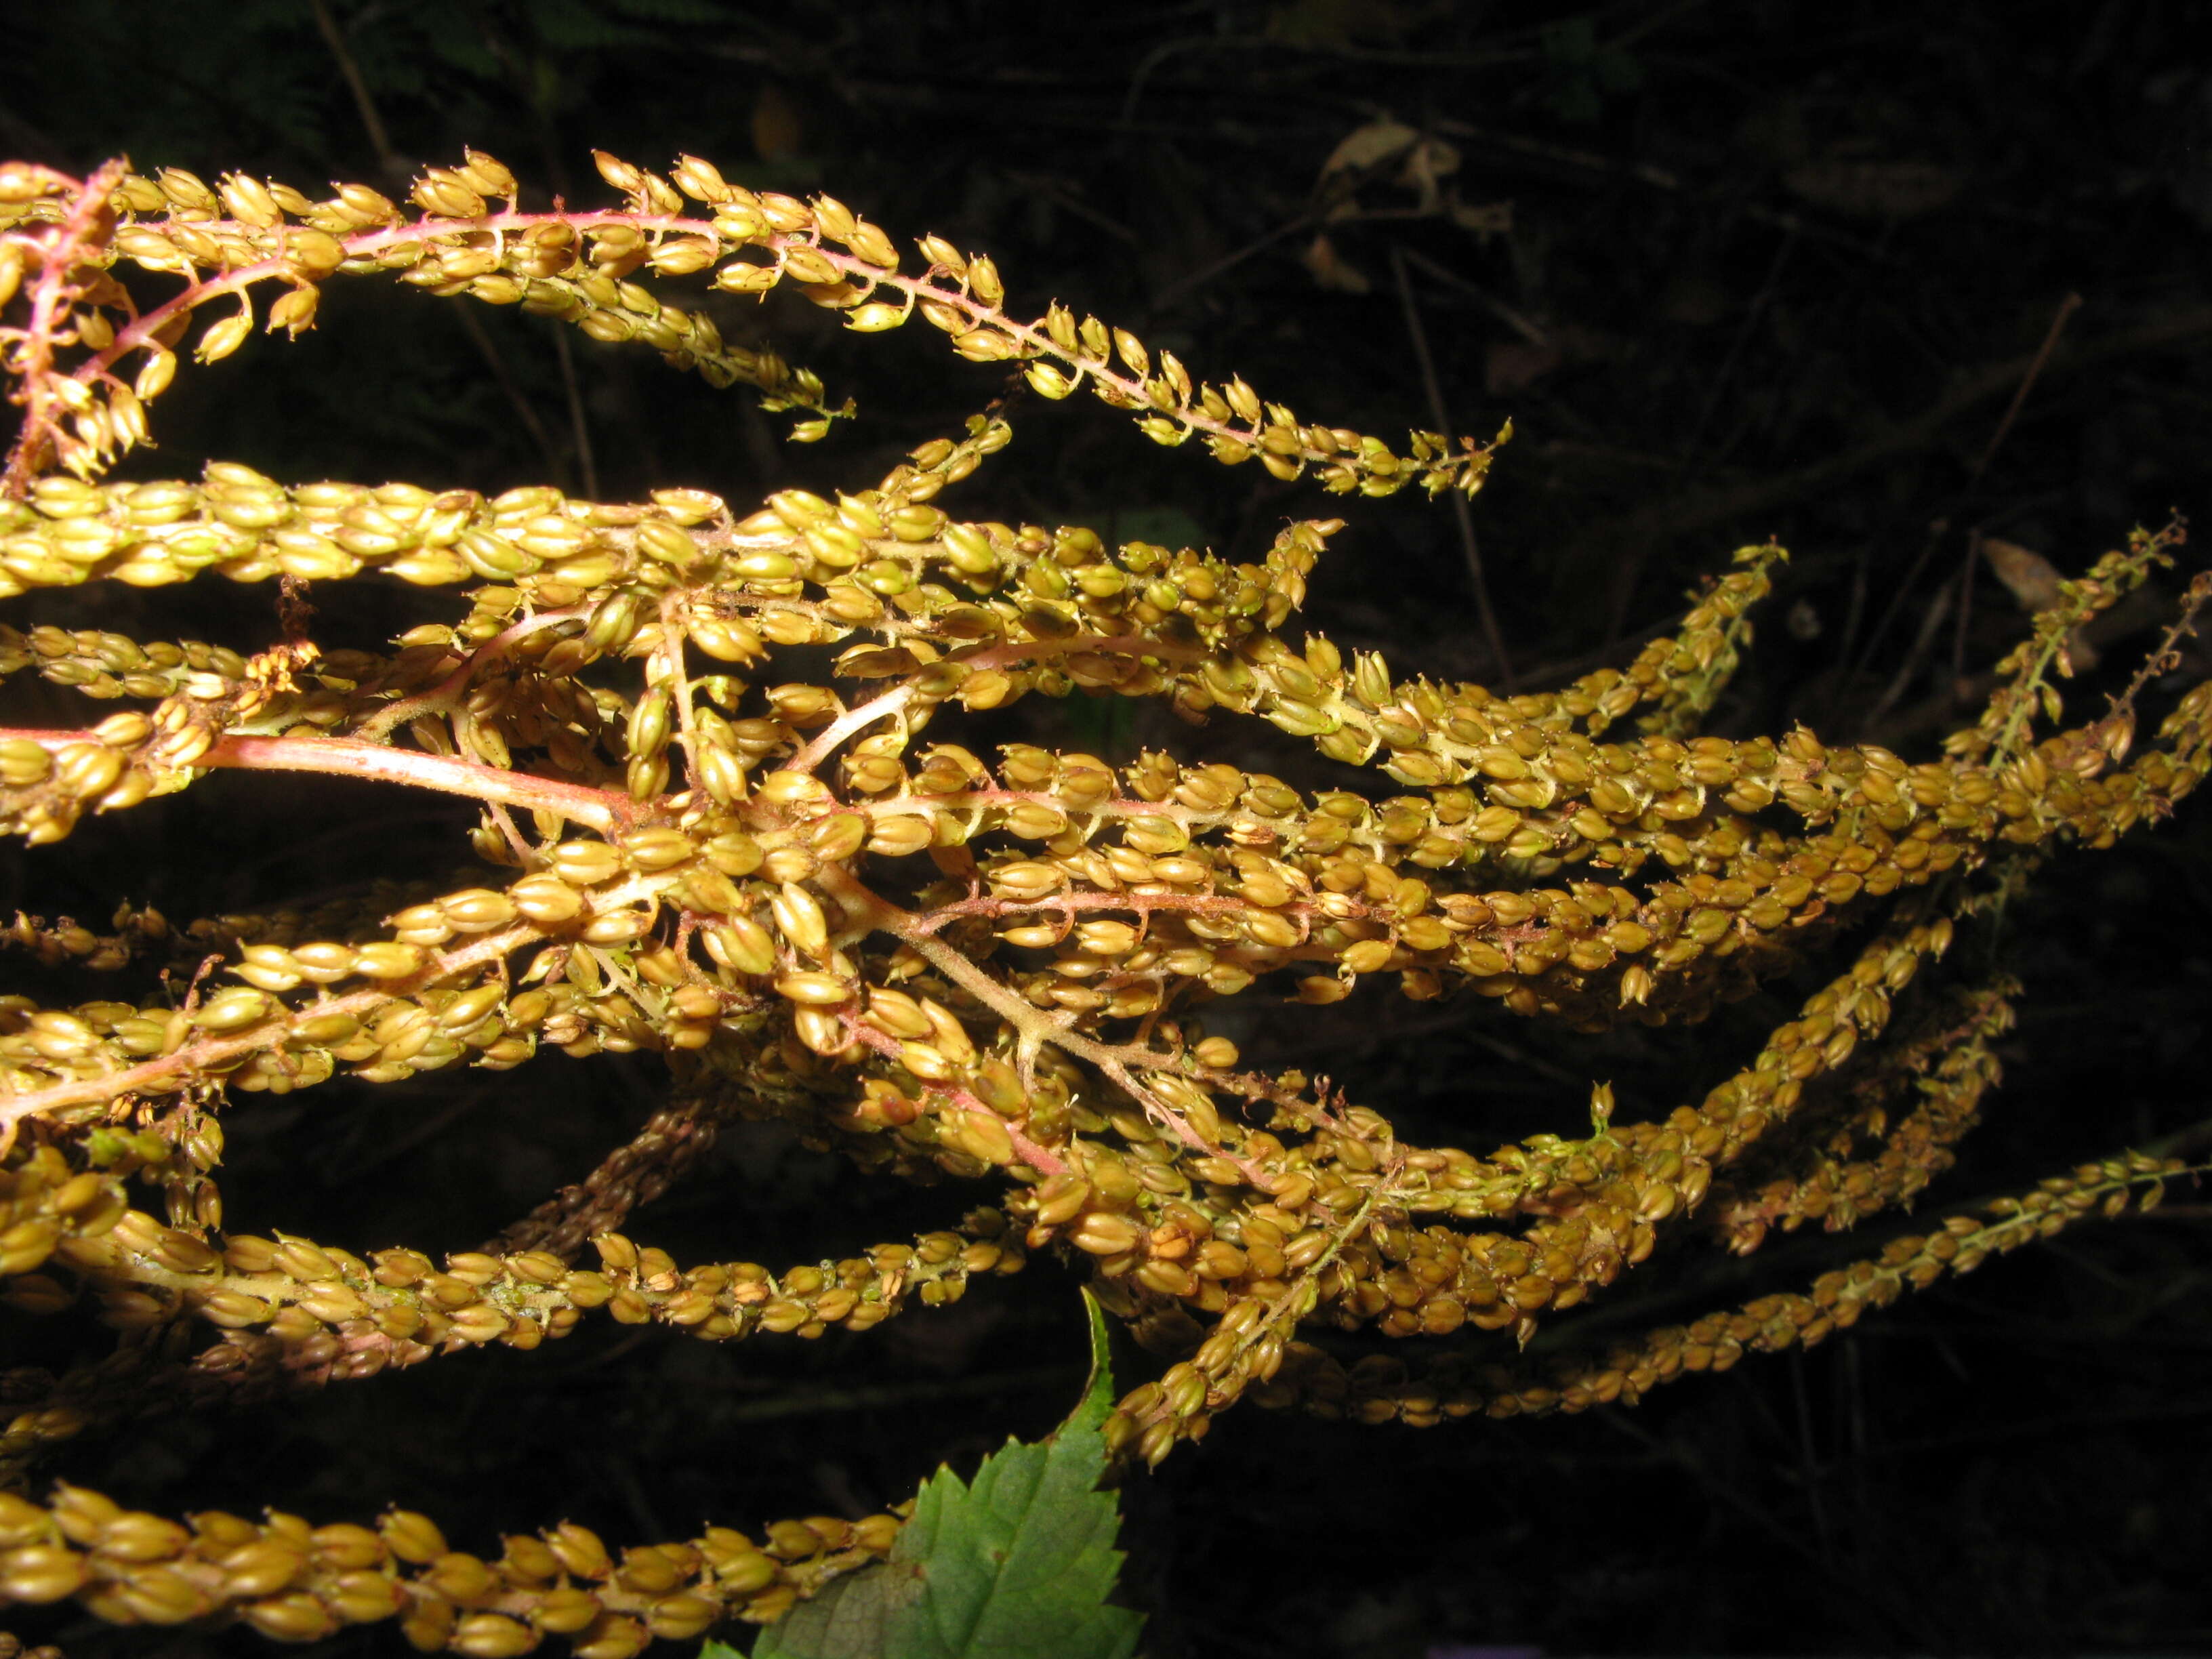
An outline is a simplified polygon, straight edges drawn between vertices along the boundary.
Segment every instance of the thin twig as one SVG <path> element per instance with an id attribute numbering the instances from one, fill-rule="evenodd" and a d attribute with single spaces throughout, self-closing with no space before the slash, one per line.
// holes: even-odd
<path id="1" fill-rule="evenodd" d="M 1281 223 L 1240 247 L 1196 270 L 1187 273 L 1160 290 L 1152 300 L 1147 313 L 1155 318 L 1188 294 L 1299 231 L 1317 223 L 1317 215 L 1310 210 Z"/>
<path id="2" fill-rule="evenodd" d="M 1965 489 L 1970 495 L 1978 485 L 1985 471 L 2010 431 L 2033 388 L 2050 359 L 2071 315 L 2083 304 L 2081 295 L 2070 291 L 2061 303 L 2039 347 L 2023 375 L 2013 398 L 1975 466 Z"/>
<path id="3" fill-rule="evenodd" d="M 336 60 L 380 164 L 386 173 L 404 173 L 407 164 L 394 150 L 387 131 L 343 34 L 325 0 L 310 0 L 318 27 Z"/>
<path id="4" fill-rule="evenodd" d="M 1798 240 L 1794 232 L 1787 232 L 1780 240 L 1759 290 L 1754 295 L 1722 362 L 1711 384 L 1703 409 L 1680 453 L 1683 465 L 1692 478 L 1704 469 L 1693 465 L 1726 390 L 1756 328 L 1773 301 L 1781 276 Z"/>
<path id="5" fill-rule="evenodd" d="M 1449 491 L 1451 506 L 1486 639 L 1497 665 L 1501 684 L 1508 691 L 1516 688 L 1516 678 L 1487 588 L 1468 501 L 1462 491 Z M 1395 242 L 1390 250 L 1391 264 L 1435 428 L 1445 434 L 1453 429 L 1403 255 Z"/>
<path id="6" fill-rule="evenodd" d="M 2039 348 L 2020 372 L 2014 395 L 1959 496 L 1957 505 L 1963 506 L 1971 497 L 2013 426 L 2032 388 L 2050 362 L 2069 319 L 2082 302 L 2078 294 L 2069 293 L 2061 304 Z M 1928 538 L 1872 630 L 1856 667 L 1862 671 L 1871 660 L 1953 520 L 1948 512 L 1933 520 Z M 1971 580 L 1971 554 L 1966 577 L 1961 580 Z"/>
<path id="7" fill-rule="evenodd" d="M 1965 659 L 1968 631 L 1972 610 L 1973 580 L 1983 544 L 1983 533 L 1978 526 L 1969 532 L 1966 553 L 1958 579 L 1958 611 L 1954 634 L 1950 691 L 1953 696 L 1966 678 Z"/>
<path id="8" fill-rule="evenodd" d="M 554 337 L 577 454 L 577 464 L 586 497 L 596 501 L 600 494 L 596 460 L 566 326 L 556 325 Z"/>
<path id="9" fill-rule="evenodd" d="M 510 373 L 501 354 L 472 306 L 456 307 L 454 313 L 486 364 L 495 381 L 537 447 L 549 471 L 566 483 L 570 472 L 538 412 Z M 596 496 L 596 485 L 586 486 L 586 495 Z"/>
<path id="10" fill-rule="evenodd" d="M 1552 331 L 1497 298 L 1484 287 L 1413 248 L 1402 246 L 1399 250 L 1406 262 L 1438 283 L 1469 296 L 1530 343 L 1542 348 L 1554 343 Z"/>
<path id="11" fill-rule="evenodd" d="M 1905 659 L 1875 705 L 1863 718 L 1863 726 L 1870 730 L 1903 696 L 1932 646 L 1933 641 L 1951 606 L 1953 596 L 1948 585 L 1936 595 L 1925 611 L 1922 624 Z"/>

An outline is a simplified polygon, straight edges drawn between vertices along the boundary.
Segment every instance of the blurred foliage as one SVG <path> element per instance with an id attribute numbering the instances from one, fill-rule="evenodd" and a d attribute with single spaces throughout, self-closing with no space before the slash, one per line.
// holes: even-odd
<path id="1" fill-rule="evenodd" d="M 963 0 L 87 0 L 12 15 L 0 71 L 0 149 L 79 171 L 119 150 L 142 167 L 242 167 L 313 186 L 494 148 L 531 179 L 572 189 L 588 151 L 754 158 L 741 183 L 835 190 L 870 218 L 993 250 L 1026 304 L 1055 295 L 1354 427 L 1429 410 L 1425 350 L 1451 430 L 1517 429 L 1473 519 L 1510 669 L 1489 653 L 1449 516 L 1382 502 L 1322 572 L 1310 606 L 1343 644 L 1492 684 L 1625 659 L 1719 550 L 1775 535 L 1797 555 L 1715 730 L 1779 729 L 1792 719 L 1918 757 L 2025 623 L 1976 541 L 1996 536 L 2078 570 L 2130 525 L 2201 502 L 2211 362 L 2212 77 L 2182 46 L 2196 9 L 2171 0 L 2107 0 L 2055 15 L 1985 0 L 1940 8 L 1746 0 L 1558 7 L 1442 0 L 1232 0 L 1051 9 Z M 2203 1580 L 2209 1455 L 2204 1208 L 2180 1196 L 2166 1212 L 2009 1260 L 1797 1356 L 1669 1392 L 1636 1414 L 1379 1433 L 1248 1413 L 1126 1496 L 1130 1583 L 1154 1654 L 1413 1656 L 1457 1641 L 1622 1650 L 2177 1649 L 2212 1640 Z M 1047 1428 L 1081 1366 L 1073 1293 L 979 1299 L 865 1345 L 726 1351 L 603 1327 L 527 1358 L 495 1352 L 326 1395 L 276 1424 L 192 1419 L 88 1448 L 66 1473 L 136 1500 L 433 1510 L 455 1534 L 561 1516 L 656 1536 L 718 1513 L 865 1510 L 908 1492 L 927 1468 Z M 922 344 L 875 346 L 864 419 L 795 453 L 749 407 L 618 352 L 562 353 L 551 324 L 368 288 L 332 295 L 312 353 L 258 343 L 256 402 L 198 375 L 165 404 L 166 447 L 134 476 L 186 476 L 219 455 L 287 479 L 377 475 L 493 490 L 546 477 L 612 499 L 677 482 L 745 494 L 862 472 L 968 412 Z M 1949 1193 L 1994 1190 L 2123 1141 L 2202 1147 L 2203 1012 L 2212 992 L 2212 837 L 2202 813 L 2053 881 L 2008 919 L 2007 944 L 2028 988 L 1997 1127 L 1969 1144 Z M 551 1068 L 526 1100 L 464 1075 L 258 1109 L 234 1127 L 233 1203 L 304 1232 L 470 1249 L 455 1218 L 517 1212 L 653 1106 L 649 1065 Z M 1632 1031 L 1594 1059 L 1464 1003 L 1295 1011 L 1300 1059 L 1462 1140 L 1577 1115 L 1594 1065 L 1632 1103 L 1678 1096 L 1699 1054 L 1770 1028 L 1797 997 L 1785 984 L 1682 1046 Z M 461 818 L 363 822 L 337 788 L 298 786 L 293 832 L 208 867 L 235 776 L 76 836 L 99 884 L 189 915 L 416 866 Z M 1252 557 L 1303 498 L 1295 488 L 1184 460 L 1135 465 L 1118 421 L 1040 422 L 966 510 L 1116 530 L 1182 514 L 1230 557 Z M 726 1136 L 716 1174 L 655 1206 L 657 1235 L 678 1254 L 735 1184 L 763 1242 L 810 1236 L 831 1253 L 897 1229 L 909 1195 L 885 1182 L 866 1221 L 821 1210 L 827 1167 L 766 1129 Z M 843 395 L 853 345 L 823 313 L 727 300 L 724 332 L 767 331 Z M 0 907 L 67 904 L 11 851 Z M 2069 293 L 2082 299 L 2018 410 L 2005 414 Z M 1297 763 L 1239 735 L 1231 759 L 1297 776 Z M 88 623 L 88 596 L 60 594 L 32 619 Z M 2110 619 L 2106 644 L 2163 612 L 2157 596 Z M 80 1659 L 114 1639 L 88 1626 L 58 1632 Z M 1230 1033 L 1264 1058 L 1267 1025 Z"/>

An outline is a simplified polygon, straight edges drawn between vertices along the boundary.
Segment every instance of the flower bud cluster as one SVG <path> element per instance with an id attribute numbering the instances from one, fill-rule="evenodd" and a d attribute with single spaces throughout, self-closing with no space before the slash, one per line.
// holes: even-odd
<path id="1" fill-rule="evenodd" d="M 1638 1403 L 1652 1389 L 1689 1375 L 1728 1370 L 1748 1353 L 1811 1346 L 1900 1297 L 2094 1217 L 2107 1218 L 2156 1207 L 2168 1180 L 2203 1171 L 2179 1159 L 2131 1154 L 2046 1179 L 2033 1192 L 1991 1203 L 1983 1217 L 1954 1214 L 1933 1233 L 1895 1237 L 1875 1256 L 1825 1273 L 1807 1291 L 1771 1294 L 1684 1325 L 1668 1325 L 1595 1352 L 1483 1364 L 1455 1354 L 1421 1366 L 1387 1355 L 1370 1355 L 1348 1366 L 1312 1343 L 1294 1344 L 1277 1378 L 1255 1394 L 1262 1403 L 1333 1419 L 1424 1426 L 1476 1414 L 1498 1419 Z"/>
<path id="2" fill-rule="evenodd" d="M 582 1659 L 630 1659 L 653 1639 L 691 1640 L 726 1618 L 768 1623 L 830 1579 L 887 1554 L 900 1526 L 896 1516 L 878 1514 L 856 1522 L 826 1516 L 775 1522 L 758 1538 L 715 1526 L 691 1541 L 630 1547 L 616 1554 L 592 1531 L 568 1522 L 539 1534 L 510 1534 L 495 1559 L 450 1549 L 436 1525 L 422 1515 L 392 1510 L 372 1527 L 344 1522 L 315 1527 L 301 1517 L 271 1510 L 258 1522 L 219 1510 L 199 1510 L 185 1523 L 121 1507 L 98 1491 L 58 1485 L 45 1505 L 0 1492 L 0 1598 L 33 1605 L 73 1596 L 94 1615 L 123 1625 L 240 1622 L 276 1640 L 303 1643 L 390 1618 L 416 1651 L 459 1653 L 471 1659 L 513 1659 L 557 1635 Z"/>
<path id="3" fill-rule="evenodd" d="M 93 629 L 0 626 L 0 665 L 122 708 L 83 729 L 0 731 L 0 827 L 40 846 L 222 769 L 313 772 L 459 796 L 480 807 L 465 874 L 326 905 L 177 921 L 125 904 L 109 932 L 21 916 L 0 937 L 47 967 L 111 973 L 110 995 L 73 1004 L 0 997 L 0 1296 L 23 1313 L 88 1318 L 119 1344 L 64 1371 L 0 1374 L 0 1474 L 92 1428 L 170 1407 L 268 1399 L 494 1343 L 531 1350 L 594 1315 L 720 1340 L 867 1328 L 1057 1252 L 1164 1364 L 1107 1419 L 1119 1455 L 1155 1464 L 1243 1397 L 1371 1421 L 1577 1409 L 1826 1333 L 1909 1288 L 2149 1191 L 2173 1166 L 2122 1159 L 1749 1306 L 1564 1358 L 1547 1352 L 1672 1236 L 1753 1250 L 1776 1229 L 1848 1224 L 1918 1198 L 1986 1103 L 2011 990 L 1925 986 L 1955 935 L 2063 842 L 2097 847 L 2173 810 L 2212 767 L 2212 685 L 2190 689 L 2138 752 L 2135 705 L 2212 592 L 2200 577 L 2173 630 L 2104 718 L 2068 727 L 2054 683 L 2078 625 L 2170 562 L 2179 529 L 2136 536 L 2039 617 L 1988 708 L 1930 761 L 1793 731 L 1734 739 L 1701 733 L 1784 556 L 1753 546 L 1632 661 L 1541 692 L 1395 677 L 1383 657 L 1293 632 L 1310 574 L 1343 521 L 1294 521 L 1252 562 L 1057 526 L 959 520 L 939 502 L 1013 438 L 1003 408 L 830 496 L 789 488 L 754 506 L 678 488 L 635 503 L 276 478 L 223 461 L 189 482 L 102 483 L 168 383 L 198 308 L 202 363 L 237 352 L 271 283 L 270 327 L 305 331 L 326 281 L 380 271 L 434 294 L 534 309 L 808 414 L 797 436 L 818 436 L 833 414 L 817 379 L 661 296 L 687 276 L 740 295 L 789 284 L 866 333 L 921 317 L 969 362 L 1013 363 L 1048 402 L 1085 384 L 1153 437 L 1349 495 L 1475 489 L 1494 449 L 1416 432 L 1405 455 L 1361 433 L 1305 424 L 1239 380 L 1200 383 L 1175 356 L 1060 306 L 1018 323 L 993 262 L 925 235 L 915 276 L 889 235 L 837 201 L 745 191 L 690 156 L 665 177 L 600 155 L 621 209 L 522 212 L 507 169 L 477 152 L 417 181 L 410 210 L 361 185 L 319 201 L 252 178 L 0 168 L 0 307 L 21 292 L 32 319 L 0 337 L 27 416 L 0 490 L 0 599 L 112 580 L 152 591 L 204 576 L 282 583 L 282 639 L 255 653 Z M 65 1487 L 47 1504 L 0 1498 L 0 1599 L 79 1601 L 123 1622 L 237 1619 L 289 1640 L 392 1616 L 416 1646 L 498 1659 L 560 1634 L 591 1659 L 781 1610 L 887 1546 L 893 1522 L 811 1521 L 611 1554 L 579 1528 L 508 1538 L 497 1562 L 451 1551 L 421 1516 L 366 1527 L 199 1515 L 185 1527 Z M 480 1250 L 444 1258 L 233 1230 L 218 1189 L 222 1113 L 344 1076 L 379 1085 L 458 1066 L 504 1073 L 546 1053 L 659 1054 L 672 1095 L 645 1127 Z M 1257 1070 L 1206 1018 L 1222 999 L 1475 995 L 1573 1030 L 1691 1024 L 1820 955 L 1848 931 L 1854 956 L 1704 1098 L 1633 1121 L 1595 1087 L 1589 1136 L 1534 1135 L 1483 1152 L 1406 1143 L 1387 1117 L 1296 1070 Z M 684 1268 L 631 1233 L 732 1118 L 777 1118 L 866 1171 L 988 1187 L 956 1226 L 777 1273 L 742 1261 Z M 1315 791 L 1224 761 L 967 745 L 971 720 L 1024 697 L 1082 695 L 1272 723 L 1366 781 Z M 451 612 L 373 650 L 314 640 L 300 585 L 389 580 L 458 593 Z M 1413 1336 L 1442 1358 L 1418 1374 L 1386 1350 Z M 148 270 L 185 283 L 158 301 L 125 285 Z"/>

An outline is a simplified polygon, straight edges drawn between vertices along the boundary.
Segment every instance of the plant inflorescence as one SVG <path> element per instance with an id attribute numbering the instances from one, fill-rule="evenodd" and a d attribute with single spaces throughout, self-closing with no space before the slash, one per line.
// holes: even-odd
<path id="1" fill-rule="evenodd" d="M 7 939 L 52 969 L 109 973 L 115 994 L 70 1007 L 0 998 L 0 1276 L 20 1313 L 98 1321 L 113 1351 L 59 1374 L 11 1372 L 0 1443 L 0 1600 L 79 1602 L 118 1622 L 240 1620 L 285 1640 L 392 1617 L 416 1646 L 501 1659 L 559 1634 L 592 1659 L 783 1612 L 892 1547 L 901 1517 L 810 1518 L 615 1550 L 574 1524 L 507 1537 L 495 1559 L 452 1548 L 428 1517 L 158 1516 L 29 1476 L 50 1449 L 137 1414 L 359 1379 L 489 1343 L 530 1350 L 592 1319 L 665 1326 L 710 1342 L 863 1330 L 1058 1252 L 1165 1368 L 1119 1400 L 1102 1432 L 1124 1464 L 1156 1464 L 1237 1401 L 1381 1423 L 1579 1410 L 1823 1336 L 1902 1293 L 2088 1216 L 2154 1203 L 2178 1161 L 2124 1153 L 1887 1246 L 1791 1293 L 1597 1342 L 1529 1342 L 1675 1238 L 1749 1253 L 1774 1230 L 1844 1225 L 1916 1199 L 1981 1109 L 2015 988 L 1999 975 L 1926 985 L 1931 963 L 2063 842 L 2102 848 L 2196 787 L 2212 746 L 2212 687 L 2191 689 L 2139 747 L 2136 706 L 2212 591 L 2199 576 L 2173 629 L 2103 716 L 2069 726 L 2057 687 L 2075 629 L 2170 562 L 2179 527 L 2133 535 L 2039 615 L 1981 716 L 1923 763 L 1798 730 L 1739 740 L 1700 733 L 1783 552 L 1755 545 L 1628 666 L 1518 696 L 1414 677 L 1295 629 L 1309 574 L 1342 521 L 1292 522 L 1256 564 L 1059 526 L 962 521 L 939 501 L 1012 439 L 1006 400 L 836 499 L 787 489 L 757 507 L 682 488 L 635 503 L 270 477 L 220 462 L 196 481 L 105 482 L 190 353 L 211 366 L 266 329 L 305 331 L 328 281 L 381 272 L 432 294 L 520 307 L 758 394 L 811 440 L 847 413 L 817 378 L 666 296 L 691 276 L 740 295 L 793 288 L 865 333 L 921 320 L 1046 401 L 1086 388 L 1155 439 L 1349 496 L 1477 490 L 1496 447 L 1417 431 L 1405 446 L 1316 423 L 1062 306 L 1018 321 L 990 259 L 923 236 L 918 272 L 890 235 L 835 200 L 752 192 L 687 156 L 665 177 L 600 155 L 619 206 L 521 211 L 508 170 L 479 153 L 419 179 L 410 210 L 360 185 L 321 200 L 251 178 L 0 167 L 0 345 L 21 419 L 0 494 L 0 597 L 100 583 L 277 582 L 276 639 L 258 653 L 52 625 L 0 629 L 0 666 L 126 706 L 85 729 L 0 732 L 0 823 L 36 848 L 226 769 L 368 778 L 477 802 L 472 884 L 390 908 L 360 902 L 182 922 L 124 904 L 109 931 L 21 916 Z M 226 1113 L 343 1077 L 383 1084 L 451 1066 L 511 1069 L 549 1050 L 662 1055 L 669 1099 L 639 1136 L 478 1251 L 447 1256 L 234 1231 L 218 1188 Z M 1705 1097 L 1632 1123 L 1595 1087 L 1588 1136 L 1538 1135 L 1485 1152 L 1411 1143 L 1352 1088 L 1250 1065 L 1204 1015 L 1225 998 L 1472 995 L 1576 1031 L 1688 1023 L 1826 952 L 1835 973 Z M 692 1170 L 725 1121 L 780 1118 L 866 1170 L 950 1185 L 942 1228 L 834 1261 L 683 1263 L 629 1235 L 632 1211 Z M 963 717 L 1077 692 L 1269 721 L 1373 786 L 1312 790 L 1231 765 L 960 744 Z M 449 616 L 371 652 L 317 641 L 312 594 L 374 578 L 454 594 Z M 779 678 L 780 653 L 838 647 L 829 679 Z"/>

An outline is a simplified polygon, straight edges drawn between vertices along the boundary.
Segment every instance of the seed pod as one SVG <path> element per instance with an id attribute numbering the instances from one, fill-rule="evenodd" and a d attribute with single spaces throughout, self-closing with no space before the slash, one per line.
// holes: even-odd
<path id="1" fill-rule="evenodd" d="M 413 1512 L 392 1510 L 380 1518 L 376 1529 L 394 1556 L 411 1565 L 427 1565 L 448 1553 L 442 1534 L 427 1517 Z"/>
<path id="2" fill-rule="evenodd" d="M 250 335 L 254 323 L 254 317 L 249 303 L 238 313 L 211 325 L 202 337 L 194 351 L 195 360 L 204 364 L 211 364 L 234 353 Z"/>
<path id="3" fill-rule="evenodd" d="M 576 1636 L 573 1650 L 576 1659 L 632 1659 L 651 1641 L 651 1633 L 638 1620 L 607 1613 Z"/>
<path id="4" fill-rule="evenodd" d="M 1041 1226 L 1059 1226 L 1081 1212 L 1091 1197 L 1090 1183 L 1071 1171 L 1050 1176 L 1036 1189 L 1036 1219 Z"/>
<path id="5" fill-rule="evenodd" d="M 750 916 L 734 916 L 726 921 L 711 924 L 701 931 L 708 956 L 733 972 L 753 976 L 768 975 L 777 966 L 774 939 L 759 922 Z"/>
<path id="6" fill-rule="evenodd" d="M 534 1600 L 528 1616 L 537 1628 L 556 1634 L 572 1634 L 582 1630 L 601 1616 L 602 1609 L 597 1596 L 580 1587 L 566 1585 L 544 1592 Z M 565 1555 L 559 1557 L 562 1565 L 575 1571 Z"/>
<path id="7" fill-rule="evenodd" d="M 601 600 L 588 617 L 582 638 L 584 643 L 605 656 L 622 655 L 636 635 L 644 617 L 647 597 L 641 589 L 624 587 Z"/>
<path id="8" fill-rule="evenodd" d="M 260 1633 L 279 1641 L 301 1642 L 317 1640 L 332 1632 L 337 1622 L 314 1595 L 301 1590 L 284 1595 L 246 1603 L 239 1613 Z"/>
<path id="9" fill-rule="evenodd" d="M 528 1625 L 501 1613 L 477 1613 L 460 1617 L 447 1645 L 472 1659 L 513 1659 L 535 1647 L 539 1638 Z"/>
<path id="10" fill-rule="evenodd" d="M 793 1002 L 810 1006 L 829 1006 L 841 1005 L 852 1000 L 854 987 L 832 975 L 817 972 L 798 972 L 783 975 L 774 982 L 777 994 Z"/>
<path id="11" fill-rule="evenodd" d="M 0 782 L 13 787 L 27 787 L 43 781 L 52 769 L 52 757 L 43 745 L 29 739 L 16 738 L 0 744 Z"/>
<path id="12" fill-rule="evenodd" d="M 681 831 L 666 826 L 653 826 L 629 833 L 620 844 L 623 854 L 631 865 L 641 871 L 654 872 L 673 866 L 692 857 L 697 849 L 696 843 Z"/>
<path id="13" fill-rule="evenodd" d="M 656 1601 L 648 1616 L 652 1634 L 663 1639 L 686 1640 L 700 1636 L 722 1615 L 720 1603 L 699 1595 L 680 1592 Z"/>
<path id="14" fill-rule="evenodd" d="M 278 1008 L 273 999 L 261 991 L 246 987 L 223 991 L 203 1005 L 192 1017 L 193 1024 L 204 1030 L 221 1034 L 243 1030 L 270 1017 Z"/>
<path id="15" fill-rule="evenodd" d="M 58 787 L 69 796 L 83 801 L 96 799 L 114 786 L 127 765 L 126 757 L 103 744 L 94 743 L 73 743 L 64 745 L 54 754 Z"/>
<path id="16" fill-rule="evenodd" d="M 827 922 L 818 901 L 808 890 L 787 880 L 770 900 L 770 910 L 779 929 L 800 952 L 820 958 L 828 950 Z"/>
<path id="17" fill-rule="evenodd" d="M 1122 1254 L 1135 1248 L 1142 1233 L 1135 1223 L 1122 1215 L 1095 1211 L 1084 1215 L 1069 1237 L 1070 1242 L 1086 1253 L 1102 1256 Z"/>
<path id="18" fill-rule="evenodd" d="M 927 848 L 934 838 L 935 830 L 929 818 L 902 814 L 876 818 L 866 844 L 868 852 L 888 857 L 908 857 Z"/>
<path id="19" fill-rule="evenodd" d="M 455 929 L 468 933 L 489 932 L 512 923 L 517 914 L 516 905 L 506 894 L 485 889 L 469 889 L 449 896 L 440 901 L 437 908 Z"/>
<path id="20" fill-rule="evenodd" d="M 373 943 L 361 947 L 354 952 L 354 972 L 364 977 L 384 980 L 408 978 L 421 971 L 424 961 L 422 951 L 412 944 L 394 941 Z"/>
<path id="21" fill-rule="evenodd" d="M 507 896 L 522 916 L 539 924 L 556 924 L 573 920 L 582 910 L 583 900 L 575 889 L 548 872 L 523 878 L 508 889 Z"/>
<path id="22" fill-rule="evenodd" d="M 235 1597 L 258 1597 L 274 1595 L 289 1587 L 307 1564 L 305 1553 L 284 1540 L 256 1538 L 222 1556 L 219 1561 L 228 1590 Z"/>

